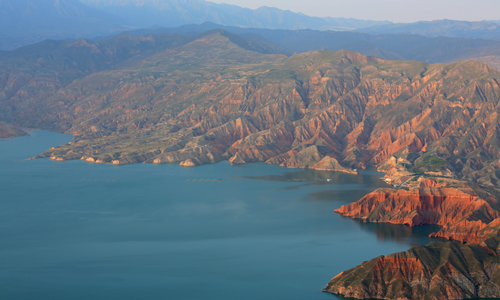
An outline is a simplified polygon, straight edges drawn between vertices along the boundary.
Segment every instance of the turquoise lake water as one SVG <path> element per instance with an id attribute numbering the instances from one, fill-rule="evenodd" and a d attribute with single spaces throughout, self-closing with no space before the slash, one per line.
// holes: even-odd
<path id="1" fill-rule="evenodd" d="M 174 164 L 163 165 L 139 164 L 120 166 L 93 164 L 81 161 L 56 162 L 48 159 L 26 160 L 51 147 L 71 141 L 72 136 L 44 131 L 32 131 L 30 136 L 0 141 L 0 299 L 213 299 L 337 299 L 337 296 L 321 292 L 331 278 L 340 272 L 380 255 L 407 250 L 412 244 L 426 244 L 431 241 L 427 236 L 435 227 L 412 228 L 385 224 L 368 224 L 342 217 L 333 210 L 357 200 L 369 192 L 385 185 L 376 171 L 364 171 L 358 175 L 286 168 L 259 163 L 231 167 L 227 162 L 193 168 L 184 168 Z"/>

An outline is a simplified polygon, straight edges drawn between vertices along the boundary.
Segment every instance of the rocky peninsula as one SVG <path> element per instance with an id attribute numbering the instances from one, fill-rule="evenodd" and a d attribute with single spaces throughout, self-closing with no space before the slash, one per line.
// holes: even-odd
<path id="1" fill-rule="evenodd" d="M 465 182 L 456 181 L 453 188 L 440 186 L 449 184 L 430 179 L 420 180 L 420 186 L 408 189 L 378 189 L 354 203 L 340 207 L 336 212 L 348 217 L 361 219 L 367 222 L 380 222 L 413 226 L 428 224 L 440 225 L 440 230 L 429 235 L 450 240 L 450 242 L 434 242 L 426 246 L 415 246 L 408 251 L 379 257 L 347 271 L 340 273 L 330 281 L 324 291 L 342 295 L 346 297 L 362 299 L 376 298 L 381 299 L 444 299 L 491 298 L 500 298 L 500 211 L 498 190 L 490 187 L 484 187 Z"/>
<path id="2" fill-rule="evenodd" d="M 499 255 L 500 235 L 496 232 L 479 244 L 472 245 L 449 242 L 433 242 L 426 246 L 415 246 L 407 251 L 378 257 L 339 274 L 330 281 L 324 291 L 345 296 L 350 298 L 365 299 L 375 298 L 380 299 L 430 299 L 435 300 L 481 298 L 500 298 L 500 260 Z"/>
<path id="3" fill-rule="evenodd" d="M 27 133 L 19 129 L 14 128 L 5 124 L 0 123 L 0 138 L 11 138 L 28 135 Z"/>

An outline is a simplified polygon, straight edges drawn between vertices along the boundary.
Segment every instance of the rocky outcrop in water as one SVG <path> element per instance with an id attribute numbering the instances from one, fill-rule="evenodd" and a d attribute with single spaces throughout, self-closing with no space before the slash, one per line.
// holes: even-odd
<path id="1" fill-rule="evenodd" d="M 441 225 L 441 231 L 431 234 L 432 237 L 438 237 L 465 242 L 473 241 L 478 242 L 478 233 L 489 227 L 495 227 L 500 220 L 500 213 L 498 200 L 495 196 L 486 192 L 481 197 L 473 190 L 469 188 L 460 189 L 454 188 L 417 188 L 409 191 L 401 189 L 380 189 L 370 193 L 358 201 L 349 205 L 345 205 L 335 211 L 347 217 L 363 219 L 368 222 L 377 222 L 415 226 L 427 224 Z"/>
<path id="2" fill-rule="evenodd" d="M 339 274 L 330 281 L 324 291 L 345 296 L 350 298 L 365 299 L 375 298 L 380 299 L 426 299 L 439 300 L 477 298 L 500 298 L 500 261 L 499 254 L 500 236 L 496 233 L 478 245 L 466 245 L 450 242 L 443 243 L 433 242 L 426 246 L 415 246 L 404 252 L 378 257 Z"/>
<path id="3" fill-rule="evenodd" d="M 399 189 L 379 189 L 367 195 L 355 203 L 343 206 L 335 211 L 345 216 L 362 219 L 368 222 L 381 222 L 411 226 L 430 224 L 440 225 L 441 229 L 429 236 L 443 238 L 459 242 L 434 242 L 426 246 L 415 246 L 408 251 L 379 257 L 338 275 L 331 280 L 324 291 L 358 299 L 378 298 L 383 299 L 441 299 L 496 298 L 500 297 L 500 214 L 497 190 L 483 188 L 462 182 L 462 187 L 446 188 L 436 188 L 441 183 L 434 179 L 424 179 L 419 182 L 422 187 L 409 190 Z"/>

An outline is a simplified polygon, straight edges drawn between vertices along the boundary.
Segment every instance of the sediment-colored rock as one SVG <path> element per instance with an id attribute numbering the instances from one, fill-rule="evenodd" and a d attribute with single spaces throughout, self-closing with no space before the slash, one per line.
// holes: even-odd
<path id="1" fill-rule="evenodd" d="M 311 167 L 311 169 L 321 170 L 326 171 L 338 171 L 353 174 L 357 174 L 357 171 L 341 166 L 339 162 L 334 158 L 329 156 L 326 156 L 322 159 L 316 164 Z"/>
<path id="2" fill-rule="evenodd" d="M 419 187 L 429 187 L 434 188 L 445 187 L 446 185 L 446 183 L 444 181 L 442 182 L 441 183 L 439 179 L 420 179 L 419 181 L 418 179 L 419 185 Z"/>
<path id="3" fill-rule="evenodd" d="M 368 222 L 377 222 L 415 226 L 427 224 L 433 224 L 442 226 L 441 230 L 433 236 L 466 242 L 476 239 L 476 234 L 493 221 L 500 218 L 500 213 L 497 200 L 492 196 L 482 199 L 472 189 L 438 188 L 419 188 L 408 191 L 401 189 L 379 189 L 367 195 L 358 201 L 349 205 L 345 205 L 335 211 L 347 217 L 363 219 Z"/>
<path id="4" fill-rule="evenodd" d="M 416 62 L 384 60 L 347 51 L 315 51 L 291 56 L 269 55 L 241 48 L 224 33 L 215 32 L 185 40 L 169 41 L 167 36 L 143 37 L 120 36 L 120 49 L 109 49 L 108 45 L 81 41 L 67 44 L 44 56 L 46 63 L 34 66 L 32 61 L 17 57 L 0 60 L 0 94 L 5 96 L 0 103 L 0 118 L 10 119 L 23 126 L 62 131 L 76 135 L 74 143 L 56 147 L 37 157 L 57 156 L 66 159 L 78 159 L 86 155 L 105 163 L 162 162 L 210 163 L 225 160 L 238 164 L 259 161 L 295 167 L 324 168 L 327 162 L 316 165 L 323 159 L 330 160 L 328 169 L 339 169 L 334 160 L 345 170 L 382 164 L 392 157 L 397 160 L 394 169 L 395 183 L 406 180 L 413 163 L 419 164 L 411 155 L 431 156 L 444 160 L 445 164 L 436 169 L 419 166 L 416 171 L 443 176 L 455 176 L 495 186 L 500 180 L 497 176 L 500 143 L 497 139 L 500 92 L 500 72 L 478 62 L 432 65 Z M 208 149 L 215 158 L 203 158 L 193 149 L 194 145 Z M 315 157 L 300 152 L 315 146 L 319 155 Z M 407 171 L 402 165 L 404 160 L 409 165 Z"/>
<path id="5" fill-rule="evenodd" d="M 450 240 L 454 240 L 459 241 L 463 243 L 478 244 L 485 240 L 490 234 L 499 230 L 500 218 L 499 218 L 489 222 L 481 220 L 468 220 L 466 219 L 456 223 L 452 223 L 446 224 L 437 232 L 430 234 L 430 237 L 434 237 L 443 238 Z"/>
<path id="6" fill-rule="evenodd" d="M 10 126 L 0 123 L 0 138 L 11 138 L 28 135 L 27 133 L 19 129 L 14 128 Z"/>
<path id="7" fill-rule="evenodd" d="M 51 155 L 50 159 L 56 161 L 65 161 L 67 160 L 62 157 L 52 156 Z"/>
<path id="8" fill-rule="evenodd" d="M 370 222 L 382 222 L 412 226 L 427 224 L 441 225 L 441 229 L 429 236 L 444 238 L 459 242 L 434 242 L 426 246 L 414 246 L 409 251 L 379 257 L 347 271 L 342 272 L 330 281 L 324 291 L 353 298 L 364 299 L 374 298 L 385 299 L 434 299 L 438 300 L 480 298 L 500 298 L 500 215 L 498 203 L 497 191 L 473 186 L 468 187 L 466 183 L 462 183 L 462 188 L 435 188 L 440 185 L 439 179 L 430 179 L 420 178 L 419 183 L 422 187 L 409 190 L 398 189 L 379 189 L 367 195 L 358 201 L 349 205 L 342 206 L 337 212 L 349 217 L 363 219 Z"/>
<path id="9" fill-rule="evenodd" d="M 498 250 L 500 238 L 496 232 L 480 245 L 467 245 L 450 242 L 443 243 L 433 242 L 426 246 L 415 246 L 404 252 L 378 257 L 337 275 L 330 281 L 324 291 L 345 296 L 349 298 L 367 299 L 374 298 L 382 299 L 435 300 L 478 298 L 500 298 L 500 261 Z"/>

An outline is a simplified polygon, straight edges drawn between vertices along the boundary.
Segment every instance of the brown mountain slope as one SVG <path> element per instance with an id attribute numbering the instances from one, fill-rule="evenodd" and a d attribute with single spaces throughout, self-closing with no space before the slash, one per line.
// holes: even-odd
<path id="1" fill-rule="evenodd" d="M 349 205 L 345 205 L 335 211 L 347 217 L 363 219 L 368 222 L 376 222 L 398 224 L 403 224 L 411 227 L 427 224 L 441 225 L 441 230 L 429 236 L 434 237 L 440 237 L 463 242 L 479 243 L 500 225 L 500 206 L 498 194 L 495 190 L 486 190 L 474 185 L 474 188 L 466 187 L 443 188 L 425 187 L 410 190 L 380 189 L 370 193 L 358 201 Z"/>
<path id="2" fill-rule="evenodd" d="M 0 138 L 10 138 L 27 135 L 27 133 L 21 130 L 13 128 L 4 124 L 0 123 Z"/>
<path id="3" fill-rule="evenodd" d="M 392 156 L 405 157 L 413 153 L 424 153 L 422 157 L 440 157 L 446 161 L 445 166 L 457 175 L 495 185 L 499 163 L 498 125 L 500 73 L 481 63 L 469 62 L 446 65 L 431 65 L 415 62 L 386 61 L 346 51 L 332 52 L 326 51 L 298 54 L 289 58 L 279 55 L 266 55 L 241 48 L 220 33 L 214 33 L 180 46 L 141 52 L 113 65 L 113 70 L 92 71 L 64 84 L 44 65 L 31 74 L 13 69 L 6 71 L 5 66 L 13 64 L 11 60 L 4 61 L 0 117 L 23 125 L 60 130 L 75 134 L 75 142 L 48 151 L 40 157 L 49 156 L 59 160 L 84 158 L 92 161 L 113 163 L 150 162 L 181 162 L 187 166 L 229 159 L 233 164 L 260 161 L 288 166 L 313 167 L 326 157 L 334 165 L 338 162 L 345 167 L 362 167 L 379 164 Z"/>
<path id="4" fill-rule="evenodd" d="M 368 222 L 382 222 L 412 226 L 427 224 L 441 225 L 441 229 L 429 236 L 455 240 L 468 245 L 453 243 L 432 243 L 427 246 L 416 246 L 405 252 L 379 257 L 338 275 L 331 280 L 324 291 L 360 299 L 376 298 L 389 299 L 454 299 L 477 298 L 500 298 L 500 260 L 498 260 L 500 235 L 500 211 L 498 189 L 488 188 L 453 180 L 448 181 L 445 185 L 461 185 L 451 188 L 437 187 L 440 181 L 425 179 L 420 182 L 421 187 L 408 190 L 398 189 L 379 189 L 367 195 L 358 201 L 349 205 L 345 205 L 335 211 L 345 216 L 362 219 Z"/>
<path id="5" fill-rule="evenodd" d="M 496 233 L 479 245 L 463 245 L 450 242 L 444 243 L 431 243 L 427 246 L 416 246 L 407 251 L 379 257 L 339 274 L 330 281 L 324 291 L 342 295 L 349 298 L 368 299 L 372 298 L 385 299 L 437 299 L 496 298 L 500 298 L 500 269 L 499 248 L 500 236 Z"/>

